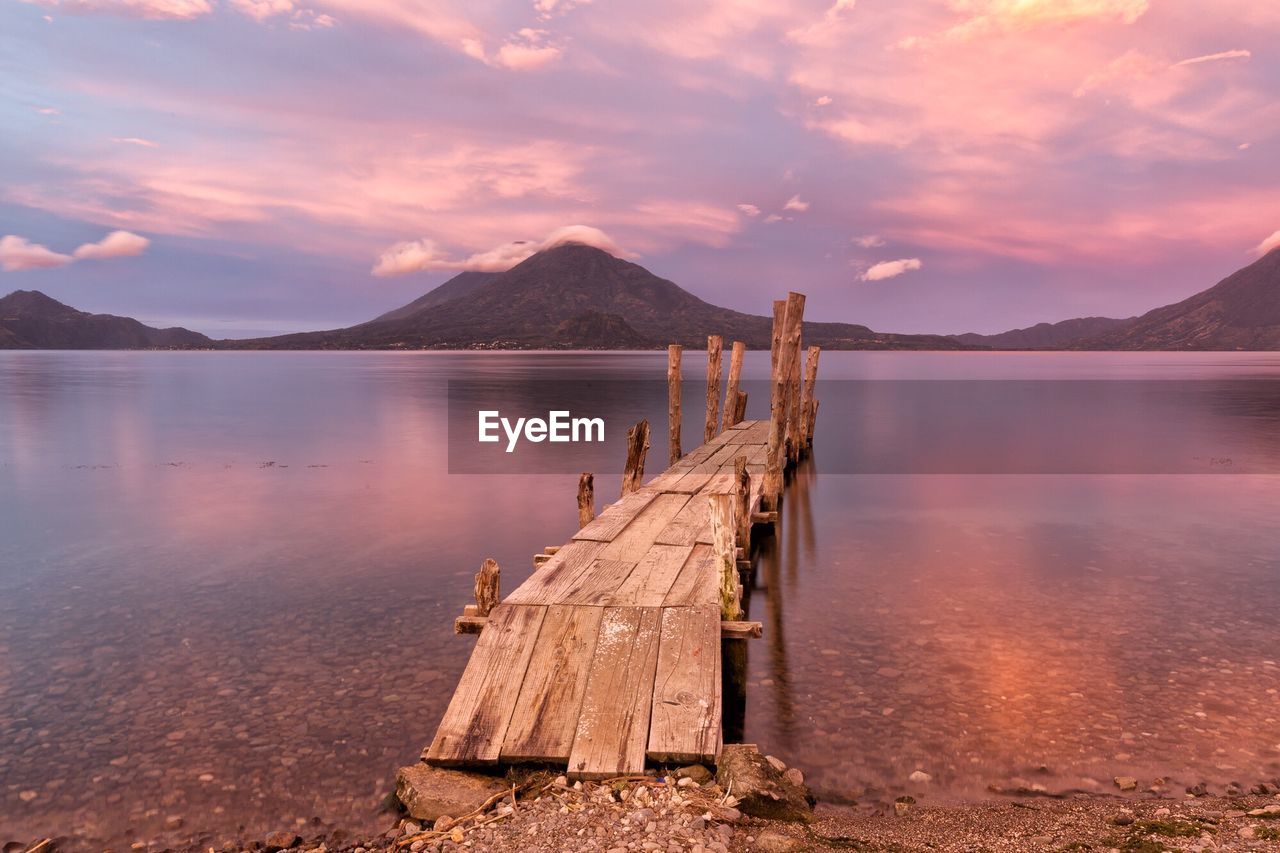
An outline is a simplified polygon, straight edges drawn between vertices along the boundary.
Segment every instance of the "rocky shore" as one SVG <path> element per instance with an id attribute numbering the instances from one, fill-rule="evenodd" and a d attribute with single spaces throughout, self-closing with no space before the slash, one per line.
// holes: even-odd
<path id="1" fill-rule="evenodd" d="M 545 771 L 510 772 L 502 776 L 442 769 L 420 764 L 400 769 L 396 793 L 386 804 L 387 831 L 367 838 L 317 823 L 283 828 L 262 838 L 216 839 L 207 835 L 183 836 L 181 819 L 173 821 L 165 837 L 109 849 L 108 853 L 177 851 L 295 853 L 439 853 L 451 851 L 527 851 L 531 853 L 646 853 L 718 853 L 844 850 L 908 853 L 915 851 L 1113 851 L 1127 853 L 1280 850 L 1280 785 L 1269 783 L 1214 792 L 1201 785 L 1174 792 L 1161 782 L 1116 777 L 1113 793 L 1057 792 L 1036 788 L 998 790 L 982 801 L 950 801 L 941 796 L 868 797 L 849 805 L 815 804 L 801 772 L 749 745 L 729 745 L 715 773 L 700 764 L 596 782 L 572 781 Z M 53 853 L 90 849 L 72 837 L 5 843 L 2 853 Z"/>

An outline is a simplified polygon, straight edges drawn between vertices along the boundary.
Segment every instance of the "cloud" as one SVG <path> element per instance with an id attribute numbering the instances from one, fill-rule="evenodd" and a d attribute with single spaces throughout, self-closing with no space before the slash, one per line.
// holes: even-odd
<path id="1" fill-rule="evenodd" d="M 546 20 L 558 15 L 562 15 L 579 6 L 591 4 L 592 0 L 534 0 L 533 7 L 540 18 Z"/>
<path id="2" fill-rule="evenodd" d="M 814 102 L 815 106 L 826 106 L 831 104 L 834 100 L 828 95 L 821 95 Z"/>
<path id="3" fill-rule="evenodd" d="M 962 40 L 988 35 L 1003 34 L 1048 26 L 1071 24 L 1091 20 L 1116 20 L 1125 24 L 1132 24 L 1149 9 L 1149 0 L 952 0 L 951 5 L 957 11 L 968 13 L 969 17 L 944 32 L 947 38 Z"/>
<path id="4" fill-rule="evenodd" d="M 861 274 L 860 279 L 864 281 L 876 281 L 894 278 L 908 271 L 921 269 L 923 265 L 921 260 L 917 258 L 910 258 L 876 263 Z"/>
<path id="5" fill-rule="evenodd" d="M 598 248 L 620 257 L 626 256 L 613 239 L 599 229 L 583 225 L 571 225 L 556 229 L 540 241 L 514 241 L 462 259 L 450 258 L 433 240 L 425 239 L 397 243 L 381 254 L 371 271 L 373 275 L 381 277 L 400 275 L 422 270 L 505 271 L 536 253 L 567 243 L 580 243 Z"/>
<path id="6" fill-rule="evenodd" d="M 262 22 L 272 17 L 293 12 L 296 7 L 292 0 L 230 0 L 230 5 L 242 13 L 258 22 Z"/>
<path id="7" fill-rule="evenodd" d="M 760 208 L 756 205 L 748 203 L 741 203 L 736 206 L 738 210 L 744 214 L 745 216 L 753 218 L 758 216 L 761 212 Z"/>
<path id="8" fill-rule="evenodd" d="M 103 259 L 141 255 L 151 243 L 149 239 L 128 231 L 118 230 L 112 232 L 96 243 L 85 243 L 74 251 L 75 259 Z"/>
<path id="9" fill-rule="evenodd" d="M 23 0 L 28 3 L 70 14 L 84 15 L 101 14 L 155 20 L 190 20 L 211 13 L 213 8 L 209 0 Z"/>
<path id="10" fill-rule="evenodd" d="M 82 245 L 71 254 L 56 252 L 43 245 L 33 243 L 25 238 L 14 235 L 6 235 L 0 239 L 0 269 L 9 272 L 66 266 L 78 260 L 103 259 L 141 255 L 151 243 L 147 238 L 125 231 L 114 231 L 96 243 L 87 243 Z"/>
<path id="11" fill-rule="evenodd" d="M 149 148 L 154 148 L 159 147 L 159 144 L 149 139 L 138 137 L 112 137 L 111 141 L 117 143 Z"/>
<path id="12" fill-rule="evenodd" d="M 509 41 L 500 47 L 494 59 L 491 63 L 515 70 L 528 70 L 540 68 L 560 58 L 563 50 L 551 45 L 539 45 L 526 42 L 517 42 Z"/>
<path id="13" fill-rule="evenodd" d="M 1194 57 L 1177 62 L 1174 66 L 1187 66 L 1202 63 L 1233 59 L 1249 59 L 1252 55 L 1249 50 L 1239 49 L 1235 49 L 1212 54 Z"/>
<path id="14" fill-rule="evenodd" d="M 775 223 L 782 220 L 783 217 L 777 214 L 768 214 L 763 221 L 767 224 Z"/>
<path id="15" fill-rule="evenodd" d="M 791 197 L 784 205 L 784 210 L 803 212 L 809 209 L 811 203 L 801 200 L 798 194 Z"/>
<path id="16" fill-rule="evenodd" d="M 1255 247 L 1254 252 L 1259 255 L 1264 255 L 1280 247 L 1280 230 L 1277 230 Z"/>
<path id="17" fill-rule="evenodd" d="M 885 245 L 885 241 L 880 235 L 874 234 L 867 234 L 854 237 L 850 241 L 863 248 L 873 248 L 880 247 Z"/>
<path id="18" fill-rule="evenodd" d="M 52 107 L 38 107 L 34 108 L 37 113 L 48 116 L 56 116 L 61 114 L 59 109 Z"/>
<path id="19" fill-rule="evenodd" d="M 72 256 L 55 252 L 42 245 L 31 243 L 27 239 L 14 235 L 6 235 L 0 238 L 0 269 L 10 272 L 44 268 L 57 268 L 71 263 L 75 260 Z"/>

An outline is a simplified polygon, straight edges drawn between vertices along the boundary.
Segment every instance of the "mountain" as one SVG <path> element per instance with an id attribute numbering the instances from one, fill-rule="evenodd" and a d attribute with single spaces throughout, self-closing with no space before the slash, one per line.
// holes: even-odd
<path id="1" fill-rule="evenodd" d="M 750 348 L 767 349 L 771 343 L 772 320 L 712 305 L 642 267 L 581 243 L 565 243 L 533 255 L 509 270 L 486 278 L 458 276 L 414 302 L 366 323 L 344 329 L 225 343 L 246 348 L 328 349 L 333 348 L 501 348 L 522 349 L 556 347 L 659 347 L 671 342 L 703 348 L 710 333 L 744 341 Z M 882 334 L 860 325 L 837 323 L 805 323 L 805 341 L 833 349 L 963 349 L 964 345 L 946 336 Z M 620 335 L 615 341 L 600 337 L 610 325 Z M 448 286 L 447 299 L 436 296 Z"/>
<path id="2" fill-rule="evenodd" d="M 559 346 L 586 349 L 641 349 L 654 348 L 657 344 L 653 339 L 643 336 L 628 324 L 624 318 L 617 314 L 609 314 L 593 311 L 588 311 L 560 323 L 551 335 L 552 342 Z"/>
<path id="3" fill-rule="evenodd" d="M 397 320 L 410 316 L 424 309 L 433 307 L 456 297 L 468 295 L 494 278 L 499 273 L 493 272 L 466 271 L 457 275 L 410 303 L 406 305 L 378 316 L 373 322 Z"/>
<path id="4" fill-rule="evenodd" d="M 214 344 L 208 337 L 182 328 L 154 329 L 131 318 L 78 311 L 38 291 L 18 290 L 0 299 L 0 349 L 120 349 L 208 347 Z"/>
<path id="5" fill-rule="evenodd" d="M 1113 350 L 1280 350 L 1280 248 L 1277 248 L 1208 289 L 1180 302 L 1153 310 L 1122 327 L 1077 344 L 1072 348 Z"/>
<path id="6" fill-rule="evenodd" d="M 952 336 L 958 341 L 971 346 L 980 346 L 1001 349 L 1055 349 L 1067 347 L 1074 343 L 1100 336 L 1132 322 L 1136 318 L 1120 319 L 1101 317 L 1086 317 L 1051 323 L 1044 322 L 1033 326 L 989 335 L 966 333 Z"/>

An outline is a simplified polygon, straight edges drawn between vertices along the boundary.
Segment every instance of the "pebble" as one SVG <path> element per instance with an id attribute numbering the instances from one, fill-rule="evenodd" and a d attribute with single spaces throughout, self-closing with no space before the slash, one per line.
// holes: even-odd
<path id="1" fill-rule="evenodd" d="M 908 780 L 913 783 L 920 784 L 927 784 L 933 780 L 931 775 L 920 770 L 916 770 L 908 776 Z"/>

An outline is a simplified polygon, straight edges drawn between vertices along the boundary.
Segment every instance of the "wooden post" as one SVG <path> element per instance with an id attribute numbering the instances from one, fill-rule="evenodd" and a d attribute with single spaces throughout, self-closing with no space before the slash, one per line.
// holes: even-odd
<path id="1" fill-rule="evenodd" d="M 647 419 L 643 419 L 627 431 L 627 456 L 623 476 L 621 493 L 624 497 L 640 488 L 643 479 L 645 458 L 649 444 L 649 424 Z"/>
<path id="2" fill-rule="evenodd" d="M 812 445 L 815 401 L 814 391 L 821 348 L 816 346 L 808 347 L 803 391 L 801 400 L 800 429 L 802 448 L 806 449 Z"/>
<path id="3" fill-rule="evenodd" d="M 706 415 L 704 434 L 704 443 L 714 438 L 718 431 L 720 419 L 718 410 L 722 367 L 722 337 L 717 335 L 707 337 L 707 350 L 708 355 L 707 376 Z"/>
<path id="4" fill-rule="evenodd" d="M 773 321 L 771 343 L 771 370 L 776 370 L 785 319 L 785 315 L 787 304 L 787 300 L 774 300 L 773 305 Z"/>
<path id="5" fill-rule="evenodd" d="M 795 350 L 788 386 L 788 398 L 786 442 L 788 459 L 792 464 L 799 460 L 803 424 L 801 416 L 803 353 L 801 337 L 796 337 Z"/>
<path id="6" fill-rule="evenodd" d="M 747 458 L 744 454 L 735 458 L 735 516 L 737 524 L 737 542 L 749 558 L 751 523 L 749 502 L 750 498 L 750 475 L 747 469 Z"/>
<path id="7" fill-rule="evenodd" d="M 747 392 L 739 391 L 737 397 L 735 408 L 734 423 L 739 423 L 745 420 L 746 409 L 748 396 Z"/>
<path id="8" fill-rule="evenodd" d="M 779 342 L 777 348 L 778 353 L 771 385 L 771 412 L 763 493 L 768 505 L 765 509 L 776 510 L 782 493 L 789 380 L 794 371 L 794 363 L 797 356 L 805 299 L 803 294 L 790 292 L 782 314 L 781 330 L 775 328 L 774 337 Z M 775 321 L 780 313 L 775 302 Z"/>
<path id="9" fill-rule="evenodd" d="M 809 414 L 809 421 L 807 427 L 807 434 L 811 447 L 816 421 L 816 416 L 820 401 L 815 398 L 812 403 Z"/>
<path id="10" fill-rule="evenodd" d="M 490 557 L 484 561 L 479 572 L 475 576 L 474 590 L 476 602 L 476 615 L 487 617 L 493 606 L 497 604 L 500 596 L 500 569 L 498 563 Z"/>
<path id="11" fill-rule="evenodd" d="M 740 605 L 740 596 L 734 540 L 735 528 L 733 496 L 728 494 L 712 494 L 707 497 L 710 507 L 713 547 L 719 585 L 721 616 L 722 620 L 737 620 L 741 614 Z"/>
<path id="12" fill-rule="evenodd" d="M 668 385 L 669 455 L 669 464 L 673 465 L 682 457 L 681 440 L 681 369 L 682 345 L 673 344 L 668 346 L 668 369 L 667 373 Z"/>
<path id="13" fill-rule="evenodd" d="M 737 416 L 737 406 L 741 374 L 746 347 L 745 343 L 741 341 L 733 341 L 728 381 L 725 399 L 721 431 L 737 424 L 740 420 Z"/>
<path id="14" fill-rule="evenodd" d="M 593 473 L 585 472 L 580 475 L 578 490 L 578 514 L 580 529 L 587 526 L 595 517 L 594 500 L 594 492 Z"/>

